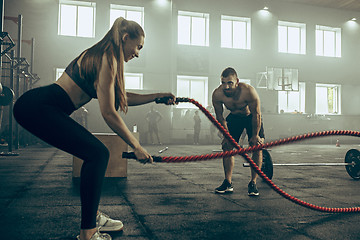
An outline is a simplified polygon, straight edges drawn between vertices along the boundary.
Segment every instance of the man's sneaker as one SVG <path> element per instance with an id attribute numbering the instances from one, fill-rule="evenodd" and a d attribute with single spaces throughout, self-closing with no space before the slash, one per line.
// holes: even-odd
<path id="1" fill-rule="evenodd" d="M 233 192 L 233 188 L 232 183 L 231 183 L 226 179 L 225 179 L 222 184 L 222 185 L 215 189 L 215 193 L 223 194 L 226 193 L 231 193 Z"/>
<path id="2" fill-rule="evenodd" d="M 98 231 L 89 239 L 92 240 L 112 240 L 112 238 L 109 234 L 105 233 L 101 233 Z M 78 234 L 77 239 L 78 240 L 80 240 L 80 236 Z"/>
<path id="3" fill-rule="evenodd" d="M 248 196 L 258 196 L 259 194 L 256 184 L 254 181 L 250 181 L 252 182 L 249 182 L 248 187 Z"/>
<path id="4" fill-rule="evenodd" d="M 121 221 L 112 219 L 107 215 L 99 211 L 99 213 L 96 218 L 96 224 L 98 229 L 103 232 L 112 231 L 119 231 L 123 230 L 123 224 Z"/>

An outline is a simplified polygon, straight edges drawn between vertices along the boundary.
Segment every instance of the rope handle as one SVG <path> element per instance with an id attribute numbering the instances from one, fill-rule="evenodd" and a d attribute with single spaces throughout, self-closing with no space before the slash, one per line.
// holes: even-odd
<path id="1" fill-rule="evenodd" d="M 122 158 L 133 159 L 135 159 L 142 163 L 146 163 L 148 161 L 146 160 L 138 160 L 134 152 L 123 152 L 122 154 Z M 162 162 L 162 157 L 158 156 L 152 156 L 154 162 Z"/>
<path id="2" fill-rule="evenodd" d="M 155 99 L 155 103 L 160 104 L 165 104 L 172 98 L 170 97 L 160 97 L 162 98 L 157 98 Z M 191 100 L 188 98 L 176 98 L 175 102 L 177 103 L 182 102 L 188 102 Z"/>

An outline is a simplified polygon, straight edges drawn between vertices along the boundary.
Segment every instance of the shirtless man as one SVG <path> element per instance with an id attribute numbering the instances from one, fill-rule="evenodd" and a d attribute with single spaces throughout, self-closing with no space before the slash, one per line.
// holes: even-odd
<path id="1" fill-rule="evenodd" d="M 221 75 L 221 85 L 215 89 L 212 95 L 212 101 L 217 119 L 222 125 L 229 132 L 237 143 L 245 127 L 248 137 L 250 146 L 260 144 L 262 144 L 264 140 L 264 133 L 260 109 L 260 99 L 254 87 L 244 83 L 239 82 L 236 71 L 232 68 L 229 67 L 224 70 Z M 233 192 L 232 179 L 232 174 L 234 166 L 234 157 L 223 157 L 223 166 L 225 175 L 225 179 L 222 184 L 222 185 L 215 189 L 215 192 L 220 194 Z M 251 168 L 251 179 L 248 185 L 248 196 L 257 196 L 260 195 L 256 186 L 257 173 Z M 256 151 L 252 156 L 254 161 L 261 170 L 262 163 L 262 151 Z M 222 149 L 225 151 L 233 150 L 234 146 L 225 138 L 222 142 Z M 225 119 L 223 115 L 224 110 L 223 105 L 231 112 Z"/>

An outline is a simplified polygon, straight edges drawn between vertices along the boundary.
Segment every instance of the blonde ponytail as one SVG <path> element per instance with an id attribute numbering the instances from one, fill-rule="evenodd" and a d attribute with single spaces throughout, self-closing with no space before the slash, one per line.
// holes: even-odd
<path id="1" fill-rule="evenodd" d="M 119 16 L 114 22 L 111 28 L 107 33 L 102 40 L 87 50 L 81 63 L 81 71 L 86 79 L 92 80 L 94 82 L 98 77 L 101 66 L 103 54 L 106 54 L 107 60 L 112 71 L 115 72 L 115 107 L 117 111 L 120 107 L 120 110 L 126 113 L 128 109 L 127 97 L 125 89 L 124 68 L 124 56 L 122 38 L 125 33 L 128 33 L 131 39 L 135 39 L 141 36 L 145 37 L 144 31 L 140 25 L 133 21 L 129 21 Z M 117 69 L 113 69 L 115 65 L 114 60 L 115 58 Z"/>

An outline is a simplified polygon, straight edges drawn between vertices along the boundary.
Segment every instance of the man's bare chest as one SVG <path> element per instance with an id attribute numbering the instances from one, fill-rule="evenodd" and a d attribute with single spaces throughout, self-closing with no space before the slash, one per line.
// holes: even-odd
<path id="1" fill-rule="evenodd" d="M 246 101 L 240 97 L 239 99 L 227 98 L 223 99 L 223 103 L 228 110 L 233 111 L 246 111 L 248 109 L 248 105 Z"/>

